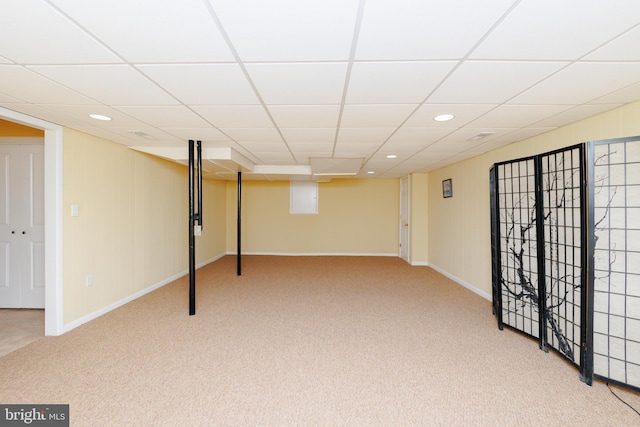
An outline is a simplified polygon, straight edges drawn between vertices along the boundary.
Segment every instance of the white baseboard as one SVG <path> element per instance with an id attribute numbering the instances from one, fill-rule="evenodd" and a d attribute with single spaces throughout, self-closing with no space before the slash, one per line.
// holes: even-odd
<path id="1" fill-rule="evenodd" d="M 429 265 L 429 267 L 464 287 L 468 289 L 491 302 L 493 297 L 489 294 L 466 282 L 437 267 L 433 265 Z"/>
<path id="2" fill-rule="evenodd" d="M 189 270 L 185 270 L 135 293 L 80 318 L 64 325 L 63 334 L 81 325 L 97 318 L 113 310 L 126 304 L 151 292 L 188 274 Z M 196 268 L 200 268 L 217 260 L 223 257 L 224 253 L 204 261 L 196 265 Z"/>

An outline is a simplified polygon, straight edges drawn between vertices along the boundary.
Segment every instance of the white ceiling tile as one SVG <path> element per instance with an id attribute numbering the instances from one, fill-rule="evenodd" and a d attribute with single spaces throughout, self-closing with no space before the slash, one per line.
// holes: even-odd
<path id="1" fill-rule="evenodd" d="M 376 151 L 380 144 L 372 142 L 350 142 L 348 143 L 340 143 L 336 144 L 334 152 L 334 156 L 341 157 L 339 156 L 356 157 L 363 157 L 367 158 Z"/>
<path id="2" fill-rule="evenodd" d="M 146 145 L 148 144 L 141 144 L 132 134 L 125 135 L 118 133 L 111 129 L 106 129 L 100 126 L 82 125 L 70 126 L 69 127 L 84 133 L 122 144 L 126 146 Z M 149 143 L 156 145 L 163 145 L 158 143 L 158 141 L 146 141 Z"/>
<path id="3" fill-rule="evenodd" d="M 379 172 L 387 169 L 392 165 L 388 159 L 378 157 L 376 158 L 372 158 L 364 163 L 362 170 L 366 171 L 371 170 Z"/>
<path id="4" fill-rule="evenodd" d="M 503 103 L 566 65 L 565 63 L 551 62 L 503 62 L 467 61 L 460 66 L 435 92 L 429 99 L 428 103 L 492 104 Z"/>
<path id="5" fill-rule="evenodd" d="M 242 127 L 249 128 L 264 128 L 273 127 L 273 123 L 265 111 L 264 107 L 260 105 L 245 105 L 241 106 L 233 105 L 228 106 L 195 106 L 191 108 L 215 126 L 219 128 L 238 128 Z"/>
<path id="6" fill-rule="evenodd" d="M 487 127 L 477 128 L 467 127 L 463 127 L 441 139 L 442 142 L 472 142 L 475 144 L 483 143 L 511 133 L 517 130 L 517 128 L 509 128 Z M 484 133 L 490 134 L 478 141 L 469 141 L 470 139 Z"/>
<path id="7" fill-rule="evenodd" d="M 269 105 L 267 106 L 278 127 L 315 128 L 331 128 L 337 126 L 340 109 L 339 105 Z"/>
<path id="8" fill-rule="evenodd" d="M 622 61 L 637 61 L 640 57 L 640 24 L 633 29 L 625 33 L 583 58 L 585 60 L 603 60 L 607 61 L 611 60 Z"/>
<path id="9" fill-rule="evenodd" d="M 220 130 L 237 142 L 282 142 L 282 138 L 275 128 L 221 128 Z"/>
<path id="10" fill-rule="evenodd" d="M 340 128 L 338 136 L 338 143 L 364 143 L 371 142 L 378 145 L 390 137 L 395 128 L 376 128 L 371 127 L 367 128 Z"/>
<path id="11" fill-rule="evenodd" d="M 423 167 L 430 164 L 437 162 L 450 157 L 450 153 L 442 153 L 430 152 L 426 150 L 420 152 L 403 162 L 403 166 L 416 167 L 416 168 Z"/>
<path id="12" fill-rule="evenodd" d="M 333 175 L 356 174 L 360 169 L 364 159 L 351 156 L 343 158 L 335 157 L 318 157 L 310 159 L 310 164 L 313 174 L 329 175 Z"/>
<path id="13" fill-rule="evenodd" d="M 439 2 L 428 2 L 417 0 L 388 1 L 384 0 L 368 0 L 364 10 L 356 55 L 356 59 L 417 59 L 460 58 L 464 56 L 512 4 L 514 0 L 505 0 L 485 2 L 462 0 Z"/>
<path id="14" fill-rule="evenodd" d="M 32 103 L 47 104 L 66 104 L 70 105 L 95 104 L 95 101 L 79 94 L 68 90 L 60 85 L 29 70 L 15 65 L 0 65 L 0 92 L 4 94 L 20 100 Z"/>
<path id="15" fill-rule="evenodd" d="M 182 140 L 171 134 L 159 129 L 146 125 L 148 126 L 137 126 L 134 128 L 130 127 L 122 128 L 110 128 L 107 130 L 120 136 L 120 138 L 125 138 L 136 142 L 134 145 L 145 145 L 154 144 L 156 141 L 164 144 L 170 143 L 174 145 L 179 145 L 186 144 L 186 141 Z"/>
<path id="16" fill-rule="evenodd" d="M 179 103 L 132 67 L 125 65 L 91 65 L 89 66 L 35 66 L 29 68 L 34 71 L 52 79 L 69 88 L 85 94 L 94 99 L 109 105 L 170 105 Z"/>
<path id="17" fill-rule="evenodd" d="M 316 144 L 323 144 L 328 143 L 332 145 L 336 135 L 336 128 L 280 128 L 282 134 L 289 144 L 301 143 L 307 145 L 311 143 Z"/>
<path id="18" fill-rule="evenodd" d="M 446 164 L 454 164 L 480 155 L 480 153 L 469 151 L 463 151 L 446 158 Z M 437 168 L 441 167 L 437 162 L 433 165 L 428 165 L 431 167 L 435 166 Z M 454 195 L 455 193 L 455 182 L 454 184 Z"/>
<path id="19" fill-rule="evenodd" d="M 408 153 L 414 153 L 424 148 L 435 141 L 392 141 L 390 140 L 382 145 L 379 149 L 379 153 L 389 154 Z"/>
<path id="20" fill-rule="evenodd" d="M 468 126 L 473 128 L 504 127 L 511 127 L 515 128 L 526 127 L 565 111 L 573 107 L 569 105 L 502 105 L 484 115 L 468 124 Z"/>
<path id="21" fill-rule="evenodd" d="M 515 104 L 581 104 L 586 103 L 605 94 L 614 92 L 640 81 L 640 63 L 576 63 L 563 70 L 509 101 Z M 607 76 L 606 80 L 601 76 Z"/>
<path id="22" fill-rule="evenodd" d="M 4 57 L 23 64 L 108 63 L 123 62 L 110 52 L 94 39 L 82 30 L 44 2 L 12 0 L 3 0 L 2 5 L 2 13 L 0 13 L 0 51 Z"/>
<path id="23" fill-rule="evenodd" d="M 312 157 L 324 157 L 331 156 L 333 151 L 333 142 L 315 143 L 311 144 L 307 143 L 289 142 L 288 145 L 291 150 L 298 159 Z"/>
<path id="24" fill-rule="evenodd" d="M 0 103 L 5 104 L 19 103 L 23 103 L 26 101 L 20 100 L 18 99 L 2 93 L 0 93 Z"/>
<path id="25" fill-rule="evenodd" d="M 417 107 L 417 104 L 389 104 L 387 105 L 345 105 L 342 116 L 341 122 L 341 126 L 354 128 L 361 127 L 396 127 L 403 123 Z"/>
<path id="26" fill-rule="evenodd" d="M 358 5 L 358 0 L 307 0 L 303 2 L 296 0 L 272 0 L 267 2 L 245 1 L 229 1 L 209 0 L 213 7 L 238 54 L 243 61 L 317 61 L 348 60 L 354 34 Z"/>
<path id="27" fill-rule="evenodd" d="M 591 105 L 583 105 L 575 107 L 535 123 L 534 123 L 536 127 L 559 127 L 604 112 L 620 106 L 620 104 L 595 104 Z"/>
<path id="28" fill-rule="evenodd" d="M 210 126 L 207 122 L 186 107 L 182 106 L 116 106 L 114 108 L 122 112 L 143 122 L 156 127 L 189 127 L 200 128 Z"/>
<path id="29" fill-rule="evenodd" d="M 8 105 L 9 109 L 56 124 L 68 126 L 80 125 L 85 123 L 82 121 L 66 115 L 55 109 L 52 110 L 49 105 L 43 106 L 25 103 L 13 103 Z"/>
<path id="30" fill-rule="evenodd" d="M 238 64 L 166 64 L 164 65 L 141 65 L 136 67 L 151 79 L 185 104 L 214 106 L 225 105 L 252 104 L 260 104 L 253 89 Z"/>
<path id="31" fill-rule="evenodd" d="M 61 113 L 68 117 L 73 118 L 77 124 L 84 124 L 96 127 L 98 126 L 106 128 L 118 128 L 129 127 L 134 128 L 137 126 L 146 126 L 146 124 L 118 110 L 98 104 L 92 105 L 62 105 L 56 106 L 56 111 Z M 89 117 L 90 114 L 98 114 L 110 117 L 113 120 L 101 122 Z M 47 105 L 41 105 L 42 108 L 47 108 Z"/>
<path id="32" fill-rule="evenodd" d="M 456 62 L 440 61 L 430 62 L 373 62 L 355 63 L 351 73 L 346 102 L 352 104 L 367 104 L 390 103 L 398 104 L 409 103 L 417 104 L 423 102 L 429 94 L 455 66 Z"/>
<path id="33" fill-rule="evenodd" d="M 505 146 L 515 141 L 510 139 L 505 137 L 506 138 L 501 138 L 485 142 L 478 145 L 467 150 L 468 152 L 479 153 L 485 153 Z"/>
<path id="34" fill-rule="evenodd" d="M 159 3 L 153 0 L 98 2 L 85 2 L 73 0 L 53 0 L 55 4 L 74 19 L 82 23 L 84 27 L 130 62 L 197 62 L 234 61 L 233 56 L 202 1 L 192 0 L 171 1 Z"/>
<path id="35" fill-rule="evenodd" d="M 417 0 L 327 0 L 258 2 L 246 0 L 187 0 L 170 5 L 149 0 L 97 4 L 72 0 L 47 0 L 36 2 L 8 0 L 0 20 L 0 106 L 126 145 L 183 146 L 188 139 L 201 139 L 209 146 L 232 147 L 257 164 L 307 165 L 310 157 L 365 157 L 380 168 L 374 177 L 392 178 L 448 165 L 452 162 L 515 142 L 640 99 L 640 1 L 616 0 L 601 4 L 579 0 L 498 0 L 489 2 L 453 0 L 439 4 Z M 86 117 L 90 112 L 113 116 L 110 122 L 97 122 Z M 448 122 L 434 122 L 433 117 L 446 112 L 456 117 Z M 481 132 L 495 132 L 477 143 L 467 140 Z M 377 158 L 397 153 L 395 161 Z"/>
<path id="36" fill-rule="evenodd" d="M 347 67 L 347 63 L 279 63 L 277 64 L 246 64 L 247 69 L 261 97 L 266 104 L 277 104 L 292 105 L 296 104 L 313 105 L 340 104 L 343 95 Z"/>
<path id="37" fill-rule="evenodd" d="M 404 126 L 396 131 L 389 140 L 389 142 L 433 142 L 449 134 L 455 130 L 455 128 L 439 128 L 417 127 L 412 127 Z"/>
<path id="38" fill-rule="evenodd" d="M 640 82 L 635 84 L 631 85 L 617 91 L 615 91 L 609 94 L 595 99 L 590 102 L 593 104 L 622 104 L 632 102 L 640 99 Z"/>
<path id="39" fill-rule="evenodd" d="M 390 153 L 381 149 L 374 153 L 370 158 L 370 161 L 379 161 L 384 164 L 388 167 L 394 165 L 396 165 L 408 159 L 419 150 L 415 150 L 411 152 L 393 152 L 398 156 L 394 158 L 389 158 L 385 157 Z"/>
<path id="40" fill-rule="evenodd" d="M 481 116 L 496 107 L 496 104 L 423 104 L 406 122 L 404 126 L 438 128 L 449 128 L 461 126 Z M 455 116 L 451 121 L 439 122 L 434 120 L 435 117 L 442 114 L 451 114 Z"/>
<path id="41" fill-rule="evenodd" d="M 489 59 L 515 59 L 576 60 L 636 24 L 640 15 L 640 2 L 633 0 L 587 1 L 579 0 L 566 0 L 559 2 L 555 0 L 522 1 L 511 14 L 494 30 L 472 54 L 470 58 Z"/>
<path id="42" fill-rule="evenodd" d="M 254 153 L 267 153 L 265 152 L 278 153 L 280 156 L 284 153 L 289 153 L 289 150 L 285 144 L 281 142 L 255 141 L 243 141 L 239 143 L 239 144 L 248 150 Z"/>
<path id="43" fill-rule="evenodd" d="M 442 142 L 437 142 L 428 146 L 425 151 L 433 153 L 452 153 L 452 154 L 460 152 L 478 145 L 478 142 L 466 141 L 440 141 Z"/>
<path id="44" fill-rule="evenodd" d="M 231 141 L 229 137 L 228 137 L 218 130 L 213 128 L 163 128 L 161 130 L 178 138 L 184 141 L 193 140 L 200 140 L 204 143 L 213 142 L 221 142 L 230 143 Z"/>
<path id="45" fill-rule="evenodd" d="M 487 142 L 493 144 L 500 144 L 498 143 L 508 144 L 526 139 L 555 129 L 555 127 L 532 127 L 530 128 L 526 128 L 514 130 L 514 131 L 498 137 Z"/>
<path id="46" fill-rule="evenodd" d="M 258 159 L 260 164 L 275 165 L 291 165 L 294 159 L 291 154 L 287 151 L 276 152 L 274 151 L 261 151 L 259 147 L 251 147 L 251 151 L 254 156 Z"/>

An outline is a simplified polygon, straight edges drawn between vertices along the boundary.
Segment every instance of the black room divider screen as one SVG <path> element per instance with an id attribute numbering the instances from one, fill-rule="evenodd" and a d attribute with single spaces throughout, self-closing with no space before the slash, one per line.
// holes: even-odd
<path id="1" fill-rule="evenodd" d="M 491 226 L 493 306 L 500 330 L 504 325 L 537 339 L 541 350 L 553 349 L 579 369 L 581 379 L 590 385 L 594 376 L 635 389 L 640 389 L 640 137 L 586 143 L 534 156 L 495 164 L 490 171 L 491 195 Z"/>

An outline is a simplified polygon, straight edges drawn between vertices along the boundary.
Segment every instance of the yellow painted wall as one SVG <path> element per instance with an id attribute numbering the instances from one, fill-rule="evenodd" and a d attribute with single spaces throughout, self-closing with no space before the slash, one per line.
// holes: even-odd
<path id="1" fill-rule="evenodd" d="M 294 254 L 346 254 L 397 255 L 399 242 L 399 181 L 395 179 L 337 179 L 327 183 L 319 183 L 319 213 L 308 215 L 290 215 L 290 181 L 244 181 L 242 188 L 242 253 Z M 227 251 L 236 252 L 237 187 L 235 182 L 228 182 L 227 187 Z"/>
<path id="2" fill-rule="evenodd" d="M 63 230 L 64 323 L 72 322 L 188 270 L 188 188 L 186 167 L 133 151 L 121 145 L 69 129 L 64 129 L 64 168 L 63 175 L 64 209 Z M 213 203 L 203 208 L 205 221 L 203 235 L 197 239 L 197 263 L 225 253 L 225 183 L 207 181 L 204 190 L 205 199 Z M 79 217 L 70 217 L 71 204 L 79 205 Z M 93 285 L 87 287 L 84 280 L 89 273 L 93 276 Z"/>
<path id="3" fill-rule="evenodd" d="M 44 137 L 44 131 L 12 122 L 0 119 L 0 137 Z"/>
<path id="4" fill-rule="evenodd" d="M 619 108 L 563 127 L 535 137 L 501 148 L 471 159 L 429 173 L 428 230 L 429 263 L 463 282 L 491 296 L 490 210 L 489 199 L 489 169 L 495 163 L 541 153 L 587 141 L 640 135 L 640 101 Z M 442 196 L 442 179 L 453 178 L 453 197 L 445 200 Z"/>

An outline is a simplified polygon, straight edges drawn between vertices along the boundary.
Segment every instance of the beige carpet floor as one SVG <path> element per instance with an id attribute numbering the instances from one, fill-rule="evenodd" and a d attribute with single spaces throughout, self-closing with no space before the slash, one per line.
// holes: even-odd
<path id="1" fill-rule="evenodd" d="M 0 403 L 69 403 L 72 426 L 243 426 L 247 425 L 400 426 L 640 426 L 640 416 L 615 397 L 604 383 L 596 381 L 592 388 L 579 381 L 578 371 L 555 354 L 539 351 L 536 342 L 510 330 L 498 331 L 489 302 L 427 267 L 411 267 L 398 258 L 373 257 L 294 257 L 244 256 L 242 277 L 235 276 L 235 257 L 227 257 L 198 270 L 197 315 L 188 317 L 188 281 L 185 277 L 59 337 L 44 338 L 0 358 Z M 640 411 L 640 394 L 615 388 L 616 393 Z"/>

